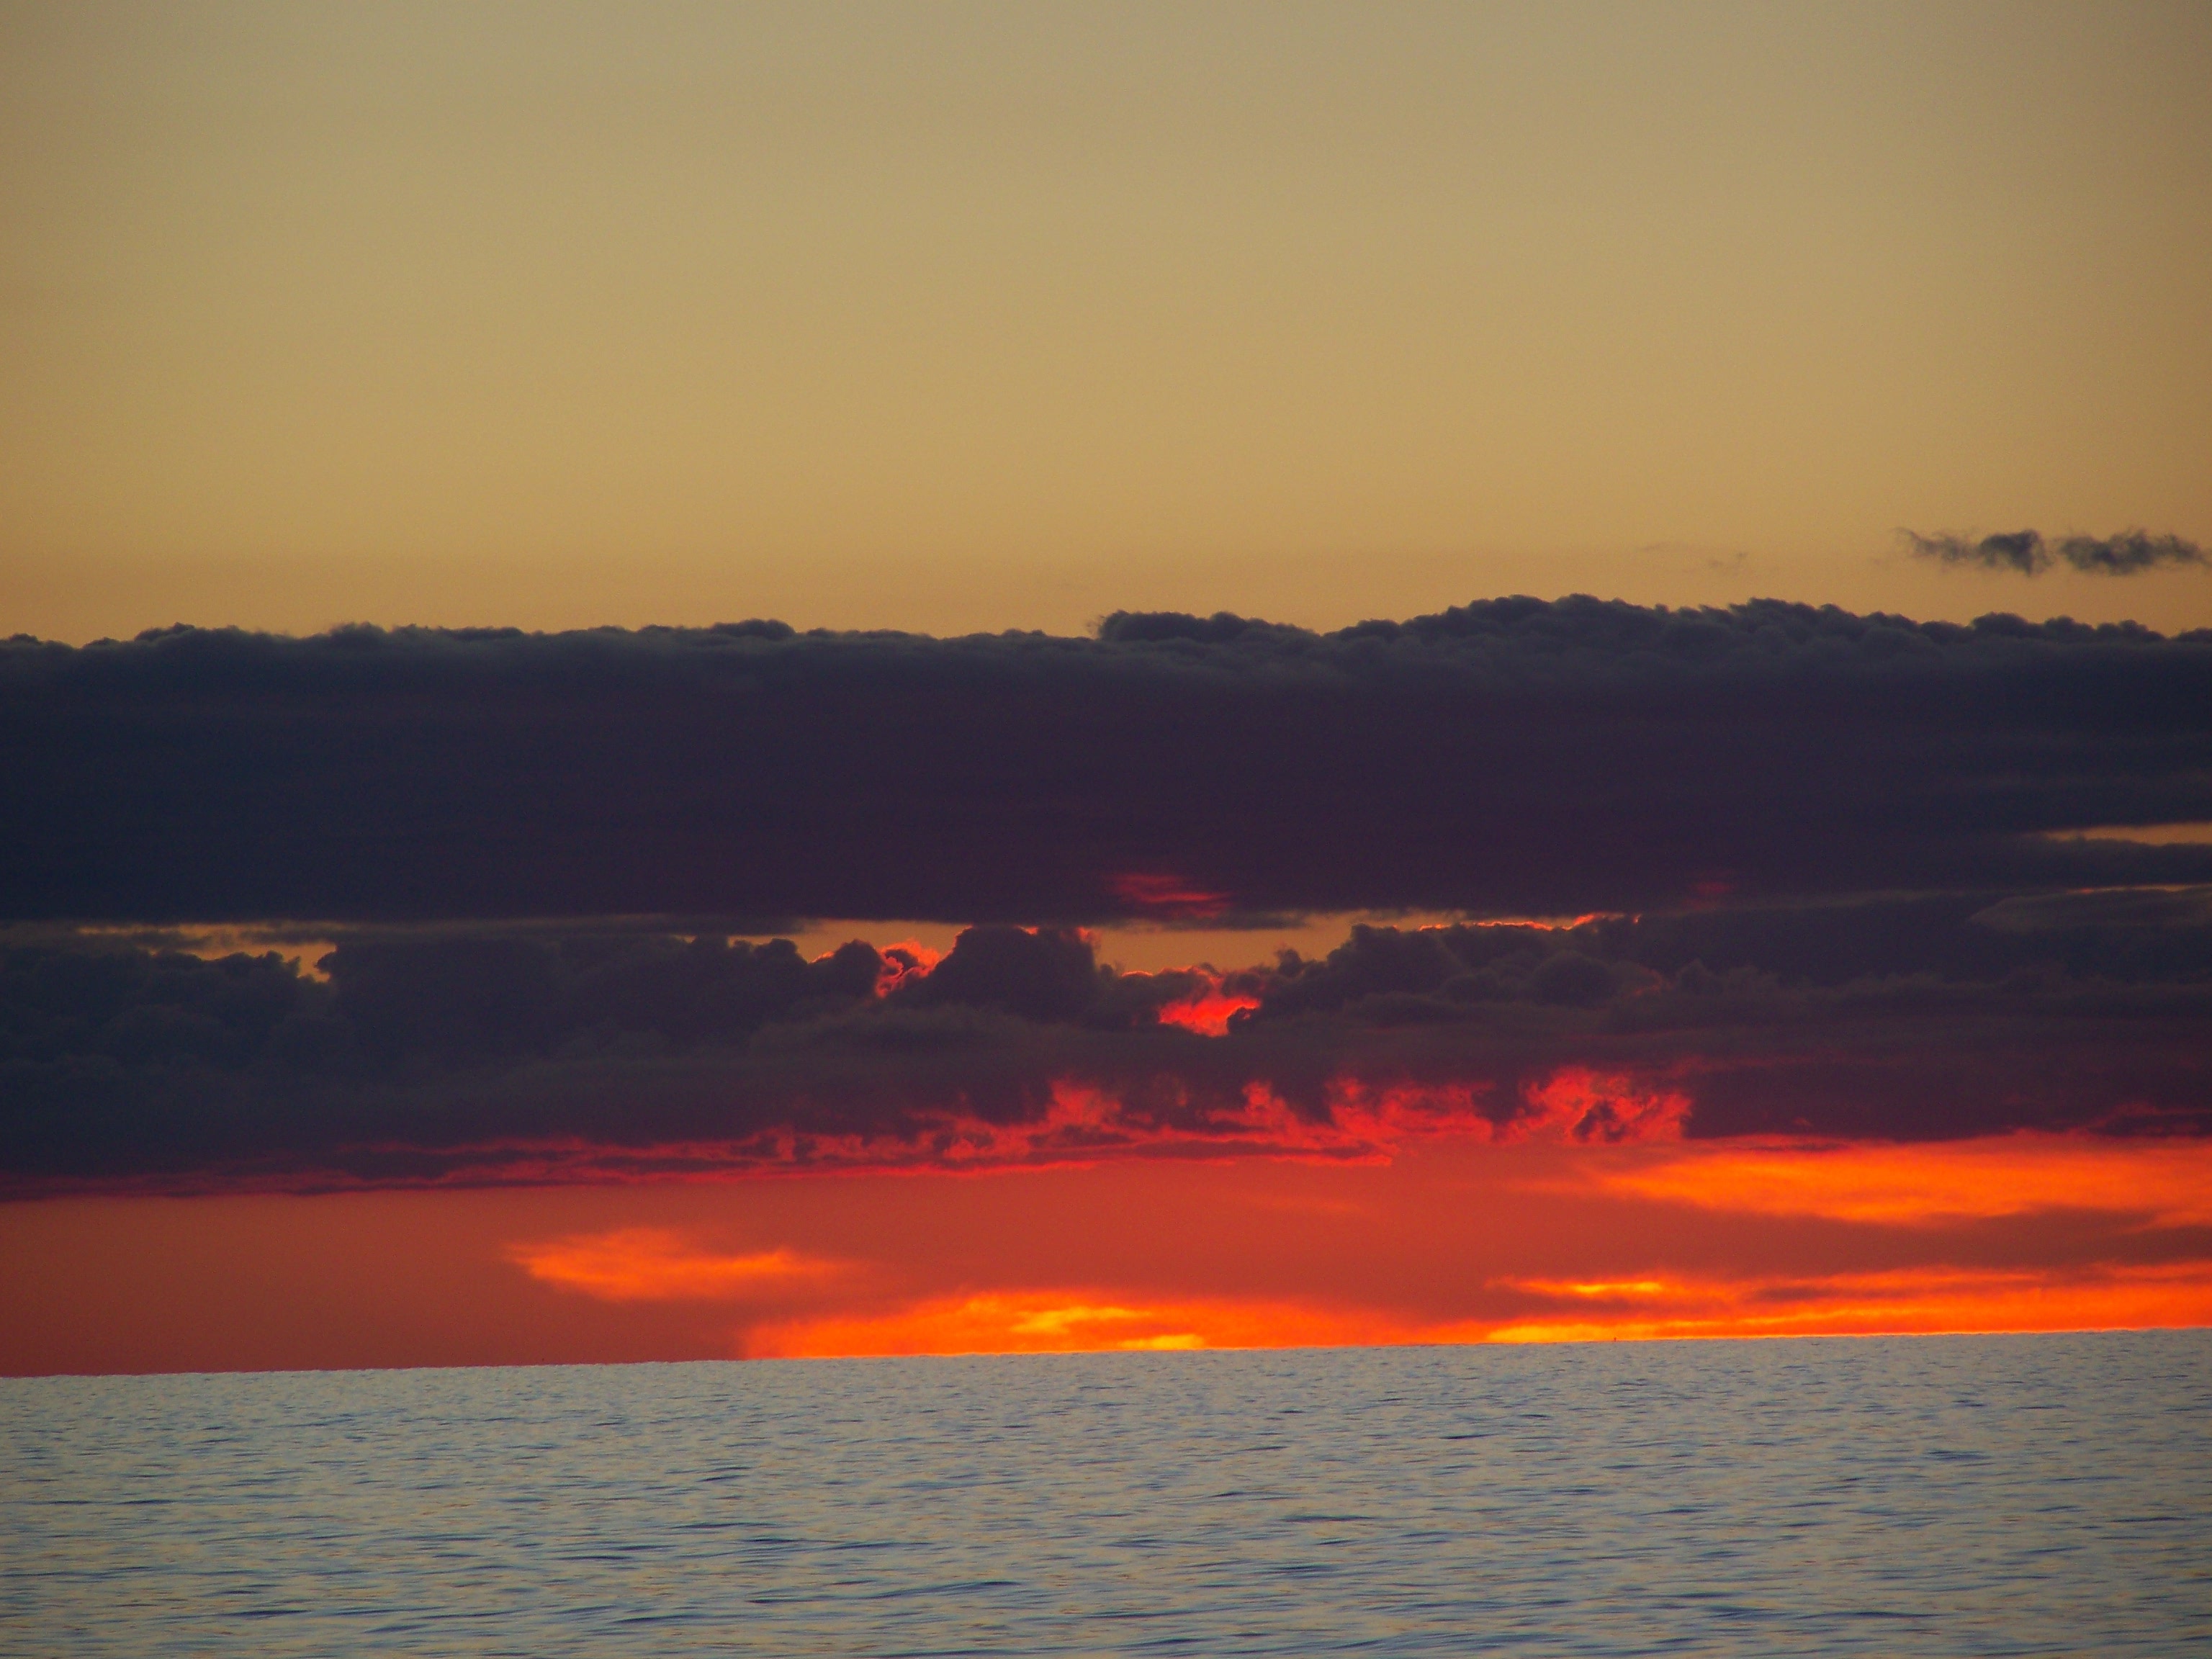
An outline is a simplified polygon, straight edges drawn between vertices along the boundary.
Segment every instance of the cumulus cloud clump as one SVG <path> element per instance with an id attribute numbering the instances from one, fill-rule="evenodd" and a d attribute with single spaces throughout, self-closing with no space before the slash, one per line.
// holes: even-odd
<path id="1" fill-rule="evenodd" d="M 1361 1158 L 1424 1130 L 1601 1142 L 1672 1133 L 1921 1139 L 2027 1128 L 2204 1133 L 2212 1008 L 2212 846 L 2168 830 L 2212 821 L 2212 636 L 1992 616 L 1965 627 L 1774 603 L 1678 611 L 1583 599 L 1504 599 L 1323 634 L 1226 615 L 1116 614 L 1090 638 L 799 633 L 780 624 L 567 634 L 346 629 L 307 640 L 185 629 L 87 647 L 0 642 L 0 1177 L 11 1189 L 612 1180 L 750 1170 L 1266 1153 Z M 1461 926 L 1359 928 L 1332 954 L 1131 974 L 1099 962 L 1086 923 L 1132 918 L 1224 932 L 1265 916 L 1392 910 L 1462 915 Z M 317 975 L 277 957 L 184 955 L 83 925 L 289 918 L 336 942 Z M 892 917 L 968 925 L 944 958 L 860 937 L 811 960 L 763 918 Z M 1567 928 L 1477 922 L 1515 916 L 1595 917 Z"/>
<path id="2" fill-rule="evenodd" d="M 1511 1136 L 1534 1124 L 1599 1143 L 1664 1126 L 1697 1136 L 1774 1133 L 1910 1141 L 2030 1128 L 2198 1133 L 2211 1131 L 2203 1033 L 2212 1027 L 2212 891 L 2145 896 L 1948 895 L 1685 911 L 1575 926 L 1362 927 L 1327 957 L 1141 975 L 1101 965 L 1084 934 L 1054 928 L 970 928 L 934 969 L 894 963 L 860 940 L 809 962 L 792 945 L 644 933 L 447 936 L 340 944 L 319 982 L 275 955 L 220 958 L 54 943 L 0 950 L 0 1172 L 18 1192 L 73 1185 L 402 1184 L 622 1179 L 755 1169 L 1051 1161 L 1127 1155 L 1366 1155 L 1392 1136 L 1431 1130 Z M 1236 1000 L 1224 1036 L 1199 1036 L 1168 1018 L 1174 1007 L 1210 993 Z"/>

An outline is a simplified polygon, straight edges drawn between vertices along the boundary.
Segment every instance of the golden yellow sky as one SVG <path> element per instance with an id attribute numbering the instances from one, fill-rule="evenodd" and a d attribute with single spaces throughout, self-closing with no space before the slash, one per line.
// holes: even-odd
<path id="1" fill-rule="evenodd" d="M 779 616 L 799 625 L 1075 629 L 1114 607 L 1225 608 L 1323 626 L 1517 591 L 1692 603 L 1775 595 L 1961 618 L 1990 610 L 2212 624 L 2212 575 L 2019 578 L 1936 570 L 1899 553 L 1896 530 L 2154 530 L 2212 543 L 2212 9 L 2202 5 L 1824 6 L 0 5 L 0 629 L 77 640 L 179 620 L 307 630 L 343 620 L 568 626 Z"/>

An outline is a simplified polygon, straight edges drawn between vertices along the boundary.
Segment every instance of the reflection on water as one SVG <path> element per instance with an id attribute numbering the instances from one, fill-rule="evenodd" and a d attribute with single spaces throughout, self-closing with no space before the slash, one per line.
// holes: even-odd
<path id="1" fill-rule="evenodd" d="M 33 1380 L 0 1382 L 0 1650 L 10 1654 L 1987 1654 L 2212 1653 L 2212 1332 L 2027 1337 L 1327 1351 Z"/>

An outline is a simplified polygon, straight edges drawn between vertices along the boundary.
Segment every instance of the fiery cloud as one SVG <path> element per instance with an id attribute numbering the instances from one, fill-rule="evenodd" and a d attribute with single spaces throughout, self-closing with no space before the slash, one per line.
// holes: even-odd
<path id="1" fill-rule="evenodd" d="M 1540 1136 L 1603 1144 L 1680 1139 L 1693 1106 L 1687 1093 L 1628 1074 L 1601 1075 L 1582 1067 L 1566 1067 L 1529 1086 L 1525 1092 L 1531 1110 L 1499 1126 L 1499 1133 L 1522 1138 Z"/>
<path id="2" fill-rule="evenodd" d="M 1995 897 L 1983 893 L 1680 911 L 1556 926 L 1359 927 L 1328 956 L 1230 969 L 1115 970 L 1076 929 L 972 927 L 940 957 L 854 940 L 808 960 L 793 945 L 650 934 L 471 933 L 343 939 L 314 980 L 275 955 L 220 959 L 66 942 L 0 949 L 0 981 L 17 1018 L 0 1028 L 10 1109 L 0 1117 L 0 1178 L 19 1193 L 586 1182 L 894 1167 L 948 1169 L 1133 1156 L 1375 1158 L 1423 1135 L 1561 1136 L 1577 1141 L 1820 1139 L 1866 1143 L 1970 1139 L 2015 1130 L 2196 1137 L 2212 1128 L 2203 1031 L 2212 1018 L 2212 915 L 2203 888 Z"/>
<path id="3" fill-rule="evenodd" d="M 1192 995 L 1161 1006 L 1156 1016 L 1160 1022 L 1208 1036 L 1223 1036 L 1228 1034 L 1231 1021 L 1237 1015 L 1255 1011 L 1261 1006 L 1259 997 L 1224 994 L 1210 977 L 1206 988 Z"/>
<path id="4" fill-rule="evenodd" d="M 744 1340 L 744 1352 L 753 1358 L 823 1358 L 979 1353 L 1036 1353 L 1285 1347 L 1400 1342 L 1425 1339 L 1419 1329 L 1366 1310 L 1324 1309 L 1288 1302 L 1212 1300 L 1128 1305 L 1097 1291 L 1055 1291 L 936 1298 L 881 1314 L 803 1318 L 753 1328 Z"/>
<path id="5" fill-rule="evenodd" d="M 1496 1342 L 1506 1343 L 2020 1332 L 2212 1325 L 2212 1262 L 2098 1267 L 2055 1273 L 1936 1267 L 1814 1276 L 1599 1281 L 1499 1280 L 1496 1287 L 1542 1310 L 1511 1318 L 1425 1322 L 1383 1310 L 1265 1300 L 1146 1304 L 1110 1289 L 981 1295 L 931 1300 L 878 1314 L 813 1316 L 751 1327 L 741 1351 L 752 1358 L 822 1358 Z"/>
<path id="6" fill-rule="evenodd" d="M 637 1227 L 508 1247 L 507 1256 L 535 1279 L 607 1301 L 726 1299 L 792 1281 L 817 1279 L 840 1270 L 837 1263 L 805 1257 L 786 1248 L 728 1256 L 700 1249 L 668 1228 Z"/>
<path id="7" fill-rule="evenodd" d="M 307 641 L 184 631 L 82 648 L 0 643 L 9 785 L 0 804 L 0 1350 L 27 1369 L 137 1354 L 160 1364 L 217 1361 L 173 1309 L 277 1362 L 949 1352 L 2035 1328 L 2200 1320 L 2212 1235 L 2212 848 L 2173 828 L 2206 823 L 2212 638 L 1990 617 L 1966 629 L 1768 603 L 1698 612 L 1511 599 L 1323 635 L 1231 617 L 1114 616 L 1089 640 L 800 635 L 775 624 L 574 635 L 346 630 Z M 382 1310 L 379 1348 L 313 1322 L 320 1291 L 282 1276 L 297 1261 Z M 315 961 L 178 949 L 182 919 L 328 947 Z M 1097 932 L 1119 918 L 1209 959 L 1138 972 L 1101 960 Z M 2179 556 L 2125 539 L 2076 552 L 2114 570 Z M 1312 915 L 1389 913 L 1309 953 Z M 99 1348 L 41 1310 L 101 1307 Z M 1983 562 L 2049 556 L 2023 540 L 1966 552 Z M 835 941 L 819 916 L 898 917 Z"/>
<path id="8" fill-rule="evenodd" d="M 1586 1085 L 1559 1088 L 1559 1115 L 1537 1133 L 1415 1133 L 1362 1157 L 1108 1158 L 955 1169 L 860 1169 L 699 1182 L 199 1196 L 185 1202 L 88 1196 L 0 1206 L 0 1370 L 143 1370 L 820 1355 L 2021 1330 L 2212 1322 L 2212 1227 L 2205 1221 L 2205 1164 L 2195 1143 L 2144 1137 L 2021 1137 L 1866 1148 L 1574 1137 Z"/>
<path id="9" fill-rule="evenodd" d="M 1613 1190 L 1717 1210 L 1912 1225 L 2072 1208 L 2137 1216 L 2160 1226 L 2212 1226 L 2212 1143 L 2192 1139 L 2149 1143 L 2024 1133 L 1990 1139 L 1924 1146 L 1856 1145 L 1689 1149 L 1662 1164 L 1603 1172 L 1595 1177 Z"/>
<path id="10" fill-rule="evenodd" d="M 1931 1267 L 1801 1278 L 1644 1281 L 1578 1285 L 1523 1280 L 1515 1287 L 1558 1304 L 1553 1312 L 1491 1327 L 1481 1340 L 1512 1343 L 1628 1340 L 1996 1333 L 2212 1325 L 2212 1262 L 2144 1266 L 2094 1267 L 2067 1272 L 1996 1272 Z"/>

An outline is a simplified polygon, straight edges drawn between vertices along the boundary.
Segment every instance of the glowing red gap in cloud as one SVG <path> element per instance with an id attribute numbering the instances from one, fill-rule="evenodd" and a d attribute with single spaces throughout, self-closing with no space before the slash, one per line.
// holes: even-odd
<path id="1" fill-rule="evenodd" d="M 879 954 L 883 963 L 873 992 L 878 999 L 887 997 L 909 981 L 924 978 L 941 962 L 943 954 L 914 939 L 905 939 L 883 947 Z"/>
<path id="2" fill-rule="evenodd" d="M 1224 994 L 1216 988 L 1177 1002 L 1161 1006 L 1157 1014 L 1160 1023 L 1175 1025 L 1206 1036 L 1225 1036 L 1232 1016 L 1260 1007 L 1258 998 Z"/>
<path id="3" fill-rule="evenodd" d="M 1170 920 L 1201 920 L 1218 916 L 1229 909 L 1231 895 L 1200 888 L 1181 876 L 1167 873 L 1129 872 L 1113 874 L 1107 878 L 1107 886 L 1116 896 L 1147 915 Z"/>

